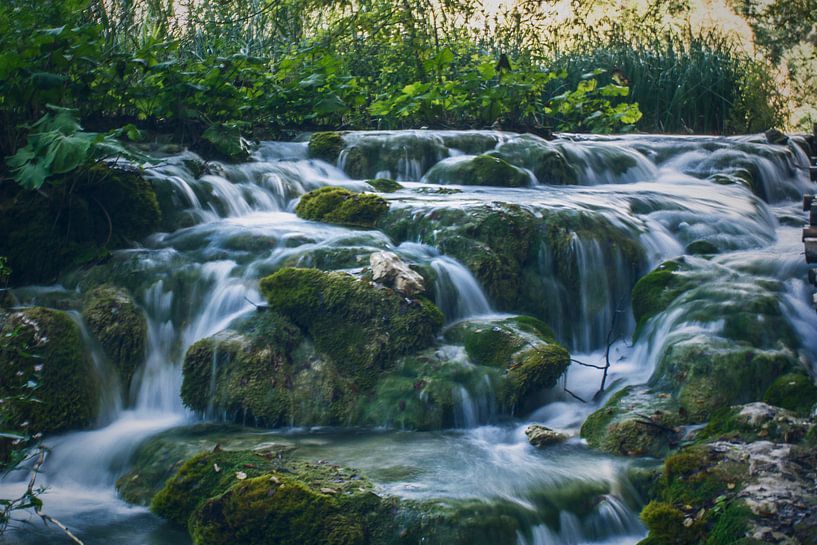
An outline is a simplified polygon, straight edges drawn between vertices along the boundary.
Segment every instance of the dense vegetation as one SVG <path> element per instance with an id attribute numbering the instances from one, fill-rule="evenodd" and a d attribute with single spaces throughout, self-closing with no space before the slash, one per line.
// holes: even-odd
<path id="1" fill-rule="evenodd" d="M 522 2 L 507 12 L 489 18 L 476 0 L 389 2 L 330 2 L 323 0 L 255 1 L 251 2 L 51 0 L 35 3 L 11 0 L 0 6 L 0 150 L 3 157 L 25 150 L 6 161 L 5 170 L 30 188 L 43 178 L 68 172 L 88 159 L 119 154 L 104 133 L 89 135 L 77 127 L 54 126 L 50 118 L 37 122 L 45 114 L 55 115 L 51 105 L 74 109 L 79 122 L 97 132 L 126 127 L 115 135 L 138 140 L 136 126 L 175 134 L 181 143 L 221 149 L 227 139 L 233 143 L 229 154 L 241 151 L 239 135 L 276 135 L 282 131 L 320 128 L 487 127 L 497 123 L 506 128 L 605 132 L 631 129 L 730 133 L 762 130 L 782 121 L 782 111 L 767 66 L 747 56 L 730 40 L 713 31 L 676 30 L 666 24 L 667 18 L 686 9 L 673 2 L 654 0 L 645 14 L 625 9 L 616 20 L 590 17 L 591 2 L 574 1 L 572 19 L 556 20 L 537 2 Z"/>

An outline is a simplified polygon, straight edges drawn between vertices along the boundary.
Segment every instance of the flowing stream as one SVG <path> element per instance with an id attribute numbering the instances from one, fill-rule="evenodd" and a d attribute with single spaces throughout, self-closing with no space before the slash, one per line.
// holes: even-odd
<path id="1" fill-rule="evenodd" d="M 234 165 L 212 162 L 197 176 L 191 165 L 202 160 L 190 152 L 166 155 L 147 174 L 177 210 L 166 231 L 147 238 L 141 247 L 117 252 L 105 274 L 131 291 L 148 317 L 148 345 L 144 362 L 126 398 L 106 397 L 97 428 L 47 439 L 51 452 L 40 480 L 49 489 L 42 495 L 47 512 L 71 528 L 85 543 L 175 545 L 190 543 L 186 533 L 117 498 L 113 483 L 127 469 L 132 451 L 149 436 L 198 421 L 180 402 L 181 366 L 186 350 L 197 340 L 216 334 L 262 301 L 257 280 L 283 266 L 297 265 L 362 272 L 372 251 L 391 250 L 407 261 L 429 267 L 437 277 L 430 291 L 449 324 L 468 318 L 504 315 L 467 267 L 435 245 L 436 219 L 442 212 L 502 202 L 514 204 L 539 214 L 558 210 L 590 217 L 592 224 L 574 229 L 566 250 L 543 246 L 532 271 L 537 289 L 523 309 L 546 320 L 576 360 L 603 363 L 610 326 L 619 315 L 617 340 L 611 344 L 610 389 L 602 399 L 584 403 L 563 391 L 562 385 L 584 400 L 592 399 L 601 379 L 599 370 L 575 365 L 535 412 L 511 420 L 497 418 L 491 383 L 457 390 L 456 428 L 437 432 L 411 432 L 385 428 L 376 430 L 308 429 L 258 430 L 237 427 L 226 434 L 234 445 L 273 441 L 291 443 L 304 459 L 323 459 L 364 470 L 383 494 L 410 499 L 500 501 L 529 513 L 530 526 L 518 536 L 517 545 L 634 544 L 646 534 L 637 514 L 642 501 L 626 477 L 629 466 L 650 461 L 614 458 L 588 449 L 577 435 L 583 420 L 617 389 L 649 380 L 668 336 L 684 331 L 709 334 L 720 326 L 689 319 L 687 308 L 674 308 L 630 345 L 635 325 L 628 299 L 635 281 L 662 261 L 686 253 L 691 242 L 707 241 L 721 252 L 708 261 L 725 284 L 774 278 L 785 287 L 778 301 L 801 340 L 801 360 L 815 362 L 817 318 L 811 309 L 799 233 L 801 217 L 797 201 L 808 186 L 807 158 L 793 140 L 788 146 L 770 146 L 760 137 L 729 138 L 644 136 L 588 137 L 564 135 L 553 143 L 579 174 L 574 185 L 554 185 L 538 179 L 531 161 L 543 144 L 530 137 L 498 132 L 399 131 L 350 134 L 347 139 L 381 161 L 370 160 L 366 177 L 388 176 L 401 182 L 403 189 L 386 195 L 393 213 L 405 213 L 416 225 L 416 233 L 397 242 L 381 231 L 352 229 L 302 220 L 293 213 L 300 194 L 328 184 L 370 191 L 369 185 L 346 175 L 351 157 L 344 150 L 336 166 L 308 158 L 306 142 L 263 142 L 247 163 Z M 525 189 L 431 184 L 425 176 L 432 166 L 492 150 L 517 158 L 534 182 Z M 43 304 L 94 285 L 77 273 L 60 286 L 21 288 L 15 293 L 23 304 Z M 33 518 L 20 521 L 8 537 L 9 543 L 69 543 L 58 531 Z M 533 421 L 573 435 L 565 444 L 537 450 L 527 442 L 523 429 Z M 613 229 L 640 251 L 641 264 L 634 269 L 621 246 L 609 247 L 590 235 L 594 229 Z M 0 486 L 0 497 L 23 489 L 27 475 L 11 474 Z M 565 498 L 592 498 L 590 513 L 577 514 Z M 576 265 L 569 284 L 560 272 L 567 251 Z M 106 376 L 104 357 L 87 338 L 98 372 Z M 466 358 L 461 348 L 441 346 L 453 358 Z"/>

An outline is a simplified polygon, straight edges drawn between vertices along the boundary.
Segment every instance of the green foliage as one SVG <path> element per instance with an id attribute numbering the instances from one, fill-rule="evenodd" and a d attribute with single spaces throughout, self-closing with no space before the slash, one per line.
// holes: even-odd
<path id="1" fill-rule="evenodd" d="M 134 158 L 135 154 L 128 151 L 110 134 L 98 134 L 83 131 L 76 117 L 76 111 L 49 105 L 50 112 L 30 126 L 27 145 L 5 160 L 14 180 L 26 189 L 40 189 L 47 179 L 58 175 L 71 173 L 81 167 L 88 167 L 94 163 L 110 157 Z M 121 134 L 121 130 L 114 133 Z"/>
<path id="2" fill-rule="evenodd" d="M 66 268 L 85 264 L 104 258 L 109 250 L 129 245 L 157 230 L 162 219 L 153 185 L 138 172 L 112 168 L 102 163 L 57 178 L 37 191 L 24 190 L 15 184 L 7 186 L 0 203 L 0 230 L 7 235 L 0 238 L 0 254 L 6 255 L 13 270 L 12 282 L 18 284 L 26 283 L 53 282 Z"/>
<path id="3" fill-rule="evenodd" d="M 343 225 L 372 228 L 377 222 L 388 210 L 388 204 L 386 200 L 374 194 L 356 193 L 341 187 L 327 186 L 309 192 L 302 196 L 296 208 L 296 213 L 300 218 Z"/>

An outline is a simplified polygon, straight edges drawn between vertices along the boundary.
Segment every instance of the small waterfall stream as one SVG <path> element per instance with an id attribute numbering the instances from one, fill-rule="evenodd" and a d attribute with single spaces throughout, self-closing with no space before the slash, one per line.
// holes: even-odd
<path id="1" fill-rule="evenodd" d="M 803 343 L 801 358 L 817 362 L 813 333 L 817 324 L 805 284 L 797 226 L 779 219 L 791 214 L 807 182 L 797 145 L 783 151 L 753 139 L 642 136 L 596 137 L 565 135 L 555 144 L 575 170 L 575 183 L 559 186 L 542 179 L 522 189 L 428 184 L 423 174 L 444 159 L 490 152 L 516 158 L 536 180 L 535 158 L 549 145 L 529 137 L 493 131 L 401 131 L 353 133 L 336 166 L 308 158 L 305 142 L 263 142 L 246 165 L 207 164 L 190 152 L 169 156 L 146 173 L 175 211 L 164 232 L 149 237 L 142 247 L 117 252 L 109 269 L 111 280 L 130 289 L 148 318 L 147 357 L 132 385 L 130 406 L 123 401 L 118 383 L 106 383 L 99 428 L 48 438 L 52 450 L 43 482 L 51 488 L 43 497 L 49 511 L 92 543 L 183 545 L 189 539 L 140 508 L 116 499 L 113 487 L 137 445 L 152 434 L 196 421 L 179 399 L 184 354 L 193 343 L 222 331 L 261 301 L 257 279 L 284 266 L 312 266 L 361 274 L 372 252 L 387 250 L 434 273 L 430 294 L 449 324 L 476 317 L 500 317 L 512 309 L 545 320 L 577 359 L 596 362 L 603 358 L 612 323 L 617 322 L 609 385 L 646 383 L 672 336 L 717 333 L 724 324 L 696 322 L 682 303 L 649 323 L 634 345 L 627 344 L 636 326 L 630 306 L 630 292 L 637 279 L 662 261 L 686 253 L 691 243 L 703 240 L 721 252 L 711 259 L 713 270 L 746 280 L 773 279 L 786 286 L 779 302 Z M 532 523 L 513 545 L 635 544 L 644 535 L 625 470 L 631 462 L 589 451 L 576 436 L 584 419 L 608 398 L 582 404 L 555 387 L 543 405 L 525 417 L 498 422 L 493 384 L 487 379 L 472 387 L 459 386 L 454 389 L 456 429 L 432 433 L 384 432 L 345 438 L 341 429 L 314 436 L 307 430 L 272 430 L 263 437 L 297 443 L 299 452 L 366 470 L 383 493 L 411 499 L 502 499 L 529 513 Z M 437 248 L 441 233 L 468 219 L 444 214 L 506 203 L 542 221 L 541 246 L 530 251 L 518 277 L 526 286 L 514 307 L 492 296 L 465 263 Z M 372 191 L 363 179 L 390 175 L 405 188 L 387 196 L 391 206 L 411 219 L 399 240 L 380 230 L 353 229 L 304 221 L 293 213 L 299 195 L 327 184 Z M 592 484 L 602 490 L 589 513 L 581 517 L 566 508 L 553 517 L 541 515 L 552 491 Z M 533 421 L 574 435 L 567 443 L 542 451 L 529 446 L 523 431 Z M 591 399 L 600 381 L 598 370 L 573 365 L 564 381 L 579 397 Z M 39 529 L 10 533 L 9 543 L 36 544 L 55 535 Z M 73 313 L 102 377 L 106 363 L 77 312 Z M 19 298 L 28 305 L 46 300 L 50 288 L 19 289 Z M 25 475 L 10 475 L 0 486 L 17 491 Z M 513 270 L 503 256 L 498 264 Z"/>

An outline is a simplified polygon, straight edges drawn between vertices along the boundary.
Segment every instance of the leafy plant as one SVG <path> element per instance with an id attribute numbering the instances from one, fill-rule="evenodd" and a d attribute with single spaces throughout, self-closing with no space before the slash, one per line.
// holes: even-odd
<path id="1" fill-rule="evenodd" d="M 31 126 L 27 144 L 6 160 L 14 180 L 26 189 L 39 189 L 49 177 L 68 173 L 101 160 L 115 156 L 133 158 L 134 154 L 129 152 L 114 136 L 128 134 L 134 138 L 138 137 L 138 131 L 132 127 L 106 134 L 102 134 L 83 131 L 77 119 L 75 110 L 53 106 L 49 106 L 50 111 Z"/>

